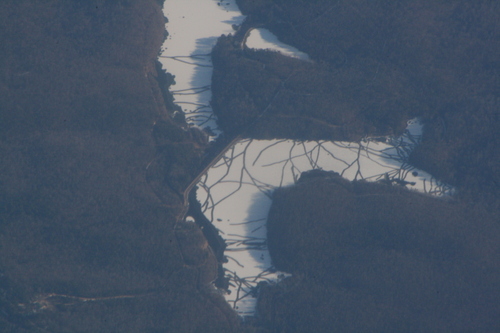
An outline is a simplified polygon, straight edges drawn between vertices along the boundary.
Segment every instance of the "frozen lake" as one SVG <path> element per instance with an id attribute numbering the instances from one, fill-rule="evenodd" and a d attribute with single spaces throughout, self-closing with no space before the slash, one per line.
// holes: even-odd
<path id="1" fill-rule="evenodd" d="M 285 277 L 287 273 L 275 272 L 266 245 L 266 219 L 271 203 L 271 192 L 278 187 L 294 184 L 302 172 L 314 169 L 334 171 L 351 180 L 387 181 L 420 191 L 439 196 L 452 193 L 453 189 L 435 181 L 431 175 L 416 169 L 406 163 L 409 152 L 420 142 L 422 126 L 418 120 L 409 120 L 407 130 L 401 138 L 367 138 L 358 143 L 346 142 L 275 140 L 242 140 L 229 149 L 225 154 L 199 181 L 197 195 L 205 215 L 220 231 L 228 246 L 225 253 L 229 261 L 224 266 L 231 285 L 225 298 L 241 316 L 255 314 L 255 288 L 260 281 L 273 282 Z M 181 105 L 190 123 L 200 127 L 209 126 L 213 132 L 219 133 L 216 121 L 209 104 L 211 97 L 210 89 L 212 70 L 210 52 L 220 35 L 234 32 L 232 25 L 241 23 L 244 19 L 233 0 L 223 2 L 212 0 L 173 0 L 165 2 L 164 13 L 169 20 L 167 28 L 170 35 L 163 46 L 160 60 L 167 71 L 175 75 L 176 85 L 171 88 L 177 104 Z M 270 49 L 305 60 L 310 60 L 307 55 L 294 48 L 280 42 L 266 29 L 253 29 L 245 44 L 251 48 Z"/>
<path id="2" fill-rule="evenodd" d="M 166 26 L 169 36 L 163 45 L 159 60 L 167 71 L 174 75 L 176 84 L 171 88 L 176 104 L 180 105 L 185 112 L 188 123 L 202 127 L 208 127 L 213 131 L 218 134 L 217 126 L 210 106 L 211 94 L 210 86 L 212 73 L 211 51 L 220 35 L 233 33 L 232 24 L 238 25 L 242 23 L 244 19 L 239 10 L 234 0 L 220 2 L 215 0 L 170 0 L 165 2 L 163 12 L 168 19 Z"/>

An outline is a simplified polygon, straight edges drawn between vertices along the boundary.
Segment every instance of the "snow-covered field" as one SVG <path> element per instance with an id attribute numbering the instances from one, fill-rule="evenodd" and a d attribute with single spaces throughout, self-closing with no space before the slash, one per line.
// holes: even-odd
<path id="1" fill-rule="evenodd" d="M 272 282 L 284 277 L 285 273 L 275 272 L 266 245 L 266 219 L 271 203 L 271 193 L 275 188 L 293 184 L 303 171 L 314 169 L 332 170 L 349 179 L 386 180 L 403 183 L 409 188 L 436 195 L 446 195 L 454 191 L 450 187 L 436 182 L 431 175 L 416 169 L 406 163 L 406 158 L 411 150 L 417 145 L 421 137 L 422 127 L 418 119 L 410 120 L 405 134 L 400 138 L 388 138 L 366 139 L 358 143 L 318 141 L 299 142 L 290 140 L 243 140 L 230 149 L 208 172 L 199 182 L 197 195 L 207 217 L 221 232 L 228 245 L 226 252 L 229 261 L 224 266 L 231 283 L 230 292 L 225 297 L 240 315 L 253 315 L 255 311 L 255 288 L 260 281 Z M 212 69 L 209 55 L 219 35 L 233 33 L 232 25 L 241 23 L 244 18 L 239 11 L 234 0 L 219 1 L 213 0 L 171 0 L 165 2 L 164 13 L 169 20 L 167 27 L 170 36 L 165 42 L 160 59 L 167 71 L 176 76 L 176 85 L 171 88 L 177 103 L 182 106 L 189 121 L 195 125 L 208 126 L 217 133 L 217 125 L 209 104 L 211 97 L 210 85 Z M 307 55 L 278 41 L 275 36 L 265 29 L 253 29 L 247 40 L 247 47 L 271 49 L 305 60 L 309 59 Z"/>

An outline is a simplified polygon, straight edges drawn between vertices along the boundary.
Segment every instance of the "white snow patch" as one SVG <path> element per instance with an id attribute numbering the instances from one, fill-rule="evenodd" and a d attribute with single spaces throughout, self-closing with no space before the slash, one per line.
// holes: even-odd
<path id="1" fill-rule="evenodd" d="M 286 56 L 297 58 L 304 60 L 310 60 L 308 54 L 305 53 L 292 46 L 281 42 L 273 33 L 266 29 L 262 28 L 258 28 L 251 30 L 248 36 L 245 45 L 250 48 L 259 49 L 266 49 L 276 51 Z"/>
<path id="2" fill-rule="evenodd" d="M 234 0 L 227 0 L 222 2 L 214 0 L 171 0 L 164 3 L 163 13 L 168 19 L 166 26 L 169 35 L 163 45 L 159 60 L 166 71 L 174 75 L 176 84 L 170 88 L 175 98 L 175 103 L 181 106 L 185 113 L 188 123 L 202 127 L 208 127 L 217 134 L 219 133 L 214 115 L 210 106 L 211 92 L 210 88 L 212 72 L 212 63 L 210 53 L 220 35 L 233 33 L 232 24 L 240 25 L 245 17 L 241 14 Z"/>
<path id="3" fill-rule="evenodd" d="M 244 140 L 236 144 L 200 181 L 197 195 L 205 214 L 223 234 L 228 246 L 225 254 L 231 258 L 224 266 L 232 282 L 231 293 L 225 297 L 241 315 L 252 315 L 255 311 L 256 299 L 251 293 L 260 281 L 275 281 L 283 277 L 284 273 L 274 271 L 266 243 L 266 222 L 271 202 L 271 194 L 274 189 L 294 184 L 302 172 L 314 169 L 320 169 L 337 172 L 349 180 L 392 181 L 396 185 L 404 183 L 409 188 L 439 196 L 451 194 L 454 190 L 445 184 L 439 183 L 428 173 L 414 168 L 406 163 L 409 153 L 420 141 L 422 125 L 415 119 L 408 122 L 406 133 L 400 138 L 387 137 L 372 139 L 368 138 L 358 143 L 347 142 L 274 140 Z"/>

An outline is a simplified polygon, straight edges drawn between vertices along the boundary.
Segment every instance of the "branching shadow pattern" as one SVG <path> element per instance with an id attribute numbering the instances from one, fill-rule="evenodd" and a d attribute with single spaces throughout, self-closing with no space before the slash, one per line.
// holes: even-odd
<path id="1" fill-rule="evenodd" d="M 220 231 L 227 244 L 226 255 L 228 262 L 225 266 L 225 271 L 230 287 L 226 298 L 241 315 L 249 315 L 253 314 L 252 298 L 256 298 L 259 282 L 274 282 L 285 277 L 286 273 L 276 272 L 268 255 L 266 240 L 266 218 L 274 189 L 296 183 L 302 172 L 317 169 L 336 172 L 347 179 L 384 182 L 390 185 L 403 186 L 435 196 L 447 196 L 453 193 L 453 187 L 440 182 L 427 173 L 416 169 L 408 163 L 409 154 L 421 140 L 421 126 L 416 119 L 410 121 L 404 134 L 400 137 L 367 137 L 357 143 L 349 142 L 274 140 L 269 141 L 246 139 L 242 140 L 229 149 L 223 157 L 203 176 L 198 184 L 198 197 L 204 214 Z M 248 208 L 255 196 L 266 197 L 269 203 L 260 210 L 250 212 Z"/>
<path id="2" fill-rule="evenodd" d="M 289 275 L 276 271 L 272 264 L 267 247 L 266 234 L 266 220 L 274 189 L 296 183 L 302 172 L 318 169 L 333 171 L 350 180 L 377 181 L 396 186 L 403 186 L 436 196 L 447 196 L 453 192 L 453 188 L 438 181 L 430 175 L 411 166 L 408 162 L 409 154 L 421 140 L 421 127 L 418 120 L 411 120 L 404 134 L 400 137 L 367 137 L 358 142 L 272 140 L 264 141 L 248 139 L 241 140 L 226 150 L 217 162 L 202 176 L 197 184 L 197 197 L 201 204 L 203 212 L 219 231 L 227 244 L 225 252 L 227 262 L 224 266 L 225 276 L 229 283 L 229 289 L 225 291 L 227 300 L 240 315 L 253 315 L 255 311 L 255 299 L 258 293 L 258 285 L 262 282 L 275 283 Z M 213 132 L 218 133 L 216 118 L 210 105 L 211 93 L 210 79 L 212 66 L 210 54 L 196 53 L 191 55 L 159 56 L 180 66 L 195 67 L 198 74 L 190 86 L 170 91 L 176 98 L 175 103 L 182 106 L 188 124 L 208 128 Z M 281 90 L 280 87 L 258 119 L 262 118 Z"/>

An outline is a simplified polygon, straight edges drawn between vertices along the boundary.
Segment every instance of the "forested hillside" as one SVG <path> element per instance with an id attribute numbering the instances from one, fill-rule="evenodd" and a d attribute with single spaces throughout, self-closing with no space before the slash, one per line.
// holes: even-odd
<path id="1" fill-rule="evenodd" d="M 408 332 L 471 331 L 494 332 L 500 325 L 497 314 L 500 310 L 500 224 L 495 213 L 474 210 L 458 201 L 437 199 L 396 185 L 358 181 L 351 182 L 325 172 L 322 176 L 301 180 L 295 186 L 276 190 L 268 221 L 268 244 L 276 268 L 291 273 L 292 277 L 276 285 L 263 287 L 259 304 L 259 314 L 262 321 L 275 332 Z"/>
<path id="2" fill-rule="evenodd" d="M 401 133 L 405 126 L 407 119 L 417 114 L 419 110 L 417 93 L 410 87 L 405 86 L 406 80 L 391 69 L 380 75 L 378 85 L 373 82 L 366 82 L 366 68 L 342 70 L 326 62 L 309 62 L 284 56 L 275 52 L 259 50 L 240 49 L 239 45 L 241 41 L 234 37 L 221 37 L 213 52 L 214 65 L 212 106 L 219 117 L 219 123 L 227 135 L 238 134 L 255 138 L 291 138 L 304 140 L 323 139 L 356 141 L 367 135 L 375 136 Z M 401 106 L 406 106 L 403 112 Z"/>
<path id="3" fill-rule="evenodd" d="M 174 122 L 170 116 L 175 109 L 167 90 L 173 80 L 154 63 L 165 35 L 164 20 L 158 0 L 128 1 L 52 1 L 7 0 L 0 4 L 0 332 L 153 332 L 228 331 L 238 326 L 238 320 L 222 296 L 204 290 L 214 278 L 216 263 L 199 228 L 174 226 L 183 208 L 182 192 L 198 171 L 205 144 L 195 132 L 181 129 L 187 124 Z"/>
<path id="4" fill-rule="evenodd" d="M 331 112 L 344 114 L 343 120 L 353 116 L 358 124 L 366 119 L 379 129 L 386 125 L 400 130 L 402 119 L 409 116 L 421 116 L 427 125 L 423 143 L 413 154 L 412 163 L 461 188 L 463 194 L 468 193 L 494 204 L 500 182 L 500 160 L 498 135 L 500 123 L 499 101 L 500 83 L 498 55 L 500 51 L 500 3 L 485 0 L 475 1 L 465 0 L 449 2 L 426 0 L 406 2 L 396 2 L 361 0 L 351 1 L 259 0 L 237 0 L 242 12 L 248 16 L 249 26 L 264 26 L 276 34 L 279 39 L 309 54 L 316 65 L 331 68 L 330 72 L 322 71 L 317 80 L 302 80 L 303 86 L 297 89 L 290 105 L 303 103 L 312 105 L 306 112 L 316 112 L 316 103 L 322 99 L 329 104 Z M 294 114 L 296 109 L 285 104 L 286 108 L 280 112 Z M 326 120 L 330 115 L 325 106 L 321 110 Z M 255 81 L 252 89 L 260 88 L 262 81 Z M 300 91 L 317 94 L 300 97 Z M 243 78 L 248 74 L 240 70 L 238 75 Z M 349 103 L 338 104 L 344 96 Z M 273 71 L 268 65 L 267 75 Z M 237 108 L 231 112 L 239 113 Z"/>

